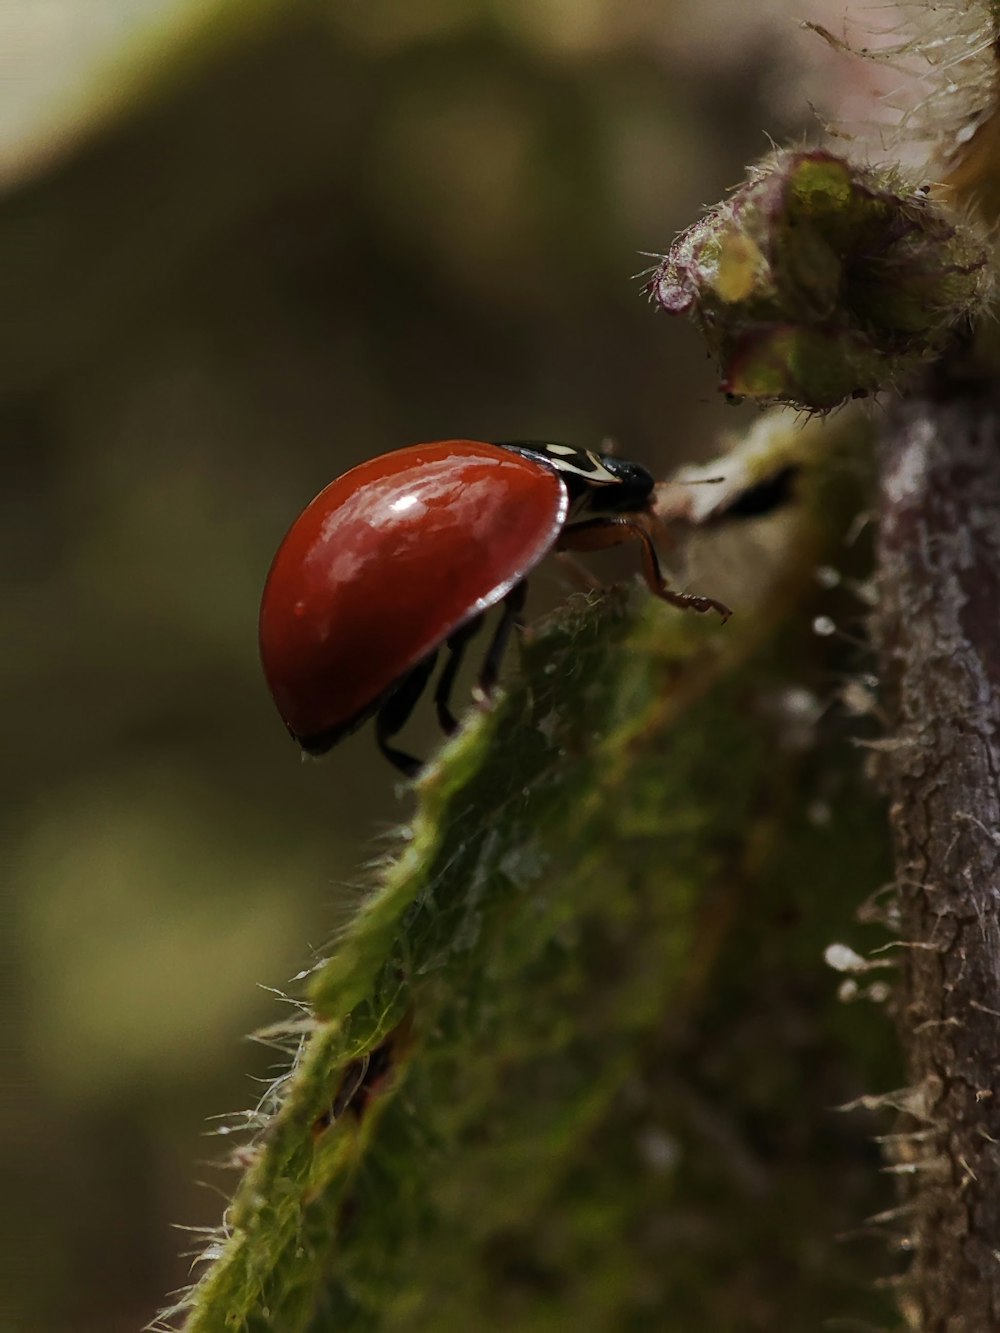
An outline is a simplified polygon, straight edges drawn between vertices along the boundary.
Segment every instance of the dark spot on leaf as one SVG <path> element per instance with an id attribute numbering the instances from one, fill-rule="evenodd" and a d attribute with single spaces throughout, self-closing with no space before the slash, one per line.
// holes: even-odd
<path id="1" fill-rule="evenodd" d="M 340 1084 L 329 1109 L 316 1119 L 312 1128 L 313 1136 L 317 1137 L 349 1111 L 360 1121 L 371 1102 L 385 1087 L 391 1076 L 394 1063 L 393 1058 L 396 1033 L 392 1033 L 378 1046 L 349 1063 L 343 1073 Z"/>
<path id="2" fill-rule="evenodd" d="M 493 1235 L 486 1244 L 484 1255 L 485 1265 L 499 1285 L 553 1298 L 558 1296 L 564 1285 L 564 1275 L 538 1257 L 536 1243 L 532 1237 L 518 1232 L 506 1231 Z"/>
<path id="3" fill-rule="evenodd" d="M 711 521 L 751 518 L 768 515 L 781 508 L 793 498 L 793 485 L 798 469 L 794 466 L 787 466 L 769 477 L 745 489 L 730 504 L 711 514 Z"/>

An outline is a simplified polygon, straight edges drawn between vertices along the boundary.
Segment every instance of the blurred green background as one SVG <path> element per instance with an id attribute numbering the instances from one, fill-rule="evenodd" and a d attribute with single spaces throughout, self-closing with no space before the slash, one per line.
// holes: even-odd
<path id="1" fill-rule="evenodd" d="M 284 988 L 336 926 L 384 827 L 399 816 L 392 778 L 363 733 L 319 765 L 301 765 L 264 691 L 255 652 L 257 597 L 276 543 L 299 508 L 334 475 L 367 456 L 414 441 L 453 436 L 562 439 L 593 447 L 608 435 L 656 470 L 713 453 L 720 429 L 737 426 L 692 330 L 652 313 L 634 277 L 700 209 L 740 179 L 743 164 L 804 125 L 794 6 L 714 0 L 369 0 L 269 4 L 260 0 L 20 0 L 5 7 L 0 102 L 0 328 L 8 587 L 6 744 L 2 772 L 13 856 L 6 969 L 13 1010 L 2 1140 L 11 1236 L 4 1328 L 132 1333 L 186 1277 L 193 1238 L 171 1229 L 217 1223 L 228 1179 L 206 1164 L 226 1146 L 206 1135 L 213 1116 L 253 1105 L 270 1068 L 267 1052 L 240 1039 L 280 1011 L 267 987 Z"/>

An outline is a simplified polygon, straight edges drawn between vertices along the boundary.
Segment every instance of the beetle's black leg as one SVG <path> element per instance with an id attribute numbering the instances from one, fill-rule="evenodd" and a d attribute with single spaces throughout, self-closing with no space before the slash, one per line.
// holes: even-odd
<path id="1" fill-rule="evenodd" d="M 459 725 L 450 708 L 450 696 L 468 643 L 481 627 L 484 616 L 480 615 L 475 617 L 452 635 L 447 641 L 450 654 L 438 680 L 434 698 L 439 724 L 446 735 L 452 735 Z"/>
<path id="2" fill-rule="evenodd" d="M 434 668 L 437 657 L 436 651 L 426 658 L 410 671 L 378 710 L 375 722 L 377 743 L 383 755 L 396 767 L 408 777 L 414 777 L 422 767 L 421 761 L 389 745 L 388 741 L 404 726 L 425 688 Z"/>
<path id="3" fill-rule="evenodd" d="M 379 708 L 375 721 L 377 743 L 384 756 L 408 777 L 414 777 L 422 767 L 421 761 L 389 744 L 390 739 L 405 725 L 430 678 L 437 660 L 436 651 L 414 667 Z M 519 623 L 526 596 L 526 583 L 522 580 L 504 598 L 503 610 L 485 657 L 478 679 L 478 692 L 488 698 L 495 686 L 504 654 L 512 631 Z M 468 643 L 481 626 L 483 617 L 477 616 L 453 634 L 447 641 L 450 654 L 436 686 L 434 697 L 438 718 L 443 730 L 449 734 L 457 728 L 457 722 L 450 710 L 450 695 Z"/>
<path id="4" fill-rule="evenodd" d="M 505 651 L 514 628 L 522 623 L 521 615 L 525 602 L 527 590 L 527 583 L 523 580 L 511 589 L 504 599 L 503 612 L 485 656 L 478 680 L 478 689 L 481 696 L 488 699 L 494 690 Z"/>

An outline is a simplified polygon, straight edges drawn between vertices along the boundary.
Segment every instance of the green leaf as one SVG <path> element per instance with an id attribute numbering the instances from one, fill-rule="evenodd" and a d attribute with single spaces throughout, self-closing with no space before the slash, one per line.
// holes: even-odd
<path id="1" fill-rule="evenodd" d="M 809 585 L 813 561 L 838 524 L 831 492 L 809 484 L 813 502 L 777 524 L 775 573 L 762 566 L 760 600 L 724 627 L 624 591 L 578 599 L 529 636 L 520 673 L 494 710 L 475 716 L 418 783 L 418 809 L 401 854 L 388 862 L 344 937 L 310 980 L 310 1012 L 287 1034 L 301 1045 L 290 1078 L 275 1089 L 273 1113 L 231 1207 L 209 1270 L 190 1296 L 189 1333 L 390 1329 L 621 1328 L 645 1283 L 686 1290 L 696 1260 L 682 1254 L 669 1279 L 660 1261 L 624 1242 L 623 1228 L 645 1227 L 676 1191 L 670 1135 L 641 1101 L 674 1057 L 663 1045 L 704 1004 L 741 899 L 780 849 L 780 812 L 795 803 L 801 759 L 776 747 L 774 716 L 750 701 L 788 687 L 788 663 L 759 649 Z M 821 948 L 809 933 L 810 969 Z M 629 1123 L 628 1137 L 619 1145 L 615 1126 Z"/>

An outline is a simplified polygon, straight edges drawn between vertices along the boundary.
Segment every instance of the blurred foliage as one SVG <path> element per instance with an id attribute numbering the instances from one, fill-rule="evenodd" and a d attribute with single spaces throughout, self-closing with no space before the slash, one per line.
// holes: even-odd
<path id="1" fill-rule="evenodd" d="M 632 277 L 760 152 L 760 124 L 777 133 L 799 128 L 762 103 L 788 81 L 783 3 L 745 13 L 728 4 L 415 0 L 351 4 L 24 3 L 21 92 L 45 86 L 7 135 L 0 206 L 0 416 L 10 480 L 0 501 L 10 551 L 7 740 L 1 773 L 13 860 L 7 979 L 19 1010 L 7 1065 L 18 1092 L 0 1113 L 11 1221 L 29 1244 L 9 1297 L 17 1328 L 131 1333 L 188 1272 L 172 1222 L 214 1224 L 220 1201 L 192 1184 L 215 1147 L 199 1139 L 208 1117 L 257 1100 L 246 1073 L 269 1071 L 238 1039 L 275 1013 L 256 985 L 285 986 L 356 900 L 356 867 L 395 808 L 391 781 L 362 734 L 319 767 L 299 765 L 260 683 L 255 647 L 256 600 L 275 543 L 302 502 L 343 467 L 400 443 L 452 435 L 563 438 L 592 445 L 609 433 L 656 470 L 714 452 L 713 436 L 733 419 L 716 399 L 710 366 L 688 331 L 653 316 Z M 711 592 L 734 603 L 755 565 L 744 543 L 722 547 Z"/>

